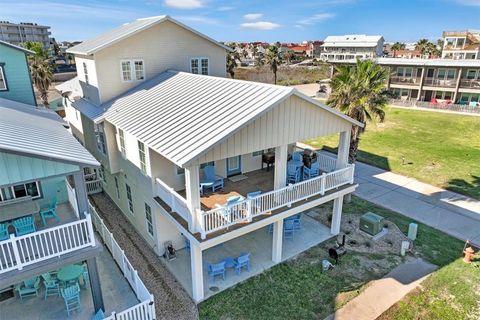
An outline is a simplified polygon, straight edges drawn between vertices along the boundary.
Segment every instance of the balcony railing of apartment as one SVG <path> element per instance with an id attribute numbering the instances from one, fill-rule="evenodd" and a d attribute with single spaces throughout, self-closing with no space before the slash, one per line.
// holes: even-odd
<path id="1" fill-rule="evenodd" d="M 424 85 L 429 86 L 449 87 L 455 87 L 456 85 L 456 79 L 447 79 L 429 78 L 425 78 L 424 83 Z"/>
<path id="2" fill-rule="evenodd" d="M 390 78 L 390 82 L 392 83 L 401 84 L 420 84 L 420 82 L 421 78 L 417 77 L 409 77 L 397 76 L 393 76 Z"/>
<path id="3" fill-rule="evenodd" d="M 460 83 L 460 87 L 465 88 L 469 88 L 480 89 L 480 79 L 475 80 L 467 79 L 462 79 Z"/>
<path id="4" fill-rule="evenodd" d="M 95 246 L 95 240 L 91 218 L 89 214 L 86 214 L 86 218 L 84 219 L 20 236 L 11 235 L 9 239 L 0 241 L 0 274 L 13 270 L 21 270 L 25 267 L 45 260 L 63 255 L 83 248 Z"/>
<path id="5" fill-rule="evenodd" d="M 479 106 L 470 105 L 470 103 L 465 102 L 464 104 L 442 103 L 434 103 L 426 101 L 416 101 L 416 99 L 391 99 L 390 104 L 399 106 L 410 107 L 424 108 L 431 109 L 445 110 L 458 112 L 469 113 L 475 113 L 480 114 L 480 103 Z"/>

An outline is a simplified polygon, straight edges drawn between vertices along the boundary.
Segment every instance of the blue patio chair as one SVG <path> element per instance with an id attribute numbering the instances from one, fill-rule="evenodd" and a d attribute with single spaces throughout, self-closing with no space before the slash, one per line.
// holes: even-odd
<path id="1" fill-rule="evenodd" d="M 318 162 L 315 162 L 311 164 L 310 168 L 306 166 L 303 169 L 303 180 L 310 179 L 316 177 L 318 177 L 320 173 L 320 166 Z"/>
<path id="2" fill-rule="evenodd" d="M 288 219 L 290 220 L 285 220 L 284 223 L 283 235 L 285 239 L 294 239 L 294 234 L 295 230 L 294 223 L 292 219 Z"/>
<path id="3" fill-rule="evenodd" d="M 249 260 L 250 253 L 242 253 L 240 256 L 234 259 L 234 267 L 236 271 L 237 274 L 240 274 L 242 268 L 246 268 L 248 272 L 250 268 L 250 258 Z"/>
<path id="4" fill-rule="evenodd" d="M 469 104 L 470 107 L 475 107 L 473 108 L 477 107 L 477 102 L 475 101 L 471 101 Z"/>
<path id="5" fill-rule="evenodd" d="M 243 197 L 241 196 L 232 196 L 227 199 L 227 201 L 226 205 L 229 206 L 233 205 L 243 200 Z"/>
<path id="6" fill-rule="evenodd" d="M 64 300 L 64 301 L 68 316 L 70 316 L 71 311 L 79 310 L 81 309 L 80 294 L 80 290 L 78 284 L 75 284 L 77 285 L 66 287 L 68 288 L 61 289 L 61 294 Z"/>
<path id="7" fill-rule="evenodd" d="M 295 231 L 300 230 L 301 230 L 301 214 L 297 214 L 293 216 L 292 215 L 291 219 L 293 222 Z"/>
<path id="8" fill-rule="evenodd" d="M 302 153 L 297 151 L 298 152 L 294 152 L 292 155 L 292 160 L 295 161 L 303 161 L 303 155 Z"/>
<path id="9" fill-rule="evenodd" d="M 49 207 L 44 208 L 40 209 L 40 216 L 42 220 L 43 226 L 46 226 L 46 219 L 53 218 L 60 224 L 61 220 L 57 214 L 56 209 L 57 211 L 57 199 L 53 198 L 51 203 Z"/>
<path id="10" fill-rule="evenodd" d="M 83 288 L 87 288 L 87 286 L 90 282 L 90 278 L 89 276 L 87 264 L 83 264 L 83 270 L 82 274 L 83 282 Z"/>
<path id="11" fill-rule="evenodd" d="M 225 280 L 225 261 L 220 262 L 215 264 L 210 264 L 208 267 L 208 273 L 212 278 L 214 282 L 215 280 L 215 276 L 219 275 L 222 276 L 222 279 Z"/>
<path id="12" fill-rule="evenodd" d="M 34 277 L 23 281 L 25 282 L 21 283 L 23 284 L 16 284 L 15 289 L 19 294 L 22 301 L 24 297 L 38 296 L 38 292 L 40 285 L 40 278 L 38 277 Z"/>
<path id="13" fill-rule="evenodd" d="M 92 320 L 103 320 L 105 317 L 104 311 L 101 309 L 99 309 L 92 318 Z"/>
<path id="14" fill-rule="evenodd" d="M 296 183 L 300 182 L 301 178 L 301 167 L 298 167 L 294 164 L 289 164 L 291 163 L 287 164 L 287 183 Z"/>
<path id="15" fill-rule="evenodd" d="M 203 183 L 213 183 L 210 185 L 203 185 L 203 189 L 208 187 L 212 189 L 212 192 L 216 192 L 215 191 L 223 188 L 224 186 L 224 178 L 215 174 L 215 167 L 210 165 L 203 167 L 204 177 L 204 179 L 200 182 Z"/>
<path id="16" fill-rule="evenodd" d="M 19 236 L 35 232 L 36 230 L 34 220 L 32 216 L 27 216 L 29 217 L 25 217 L 14 220 L 13 223 L 12 223 L 15 229 L 16 236 Z"/>
<path id="17" fill-rule="evenodd" d="M 50 273 L 46 273 L 41 275 L 44 280 L 43 283 L 45 288 L 45 292 L 44 299 L 46 300 L 48 296 L 55 296 L 60 297 L 60 288 L 58 280 L 54 279 L 51 275 Z"/>
<path id="18" fill-rule="evenodd" d="M 255 192 L 251 192 L 247 193 L 247 197 L 248 199 L 252 199 L 258 196 L 263 192 L 261 191 L 253 191 Z"/>
<path id="19" fill-rule="evenodd" d="M 8 231 L 8 225 L 3 223 L 0 223 L 0 241 L 9 239 L 10 235 Z"/>

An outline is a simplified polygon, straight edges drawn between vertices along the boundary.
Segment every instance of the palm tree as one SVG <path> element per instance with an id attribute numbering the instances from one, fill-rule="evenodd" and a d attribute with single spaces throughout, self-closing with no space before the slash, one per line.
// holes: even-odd
<path id="1" fill-rule="evenodd" d="M 405 49 L 405 45 L 404 43 L 396 42 L 392 45 L 391 50 L 393 51 L 397 51 Z"/>
<path id="2" fill-rule="evenodd" d="M 257 69 L 260 69 L 263 65 L 264 67 L 265 62 L 262 56 L 261 55 L 257 55 L 257 57 L 255 59 L 255 65 Z"/>
<path id="3" fill-rule="evenodd" d="M 248 58 L 249 53 L 248 52 L 245 47 L 242 51 L 242 54 L 245 59 Z"/>
<path id="4" fill-rule="evenodd" d="M 226 66 L 227 71 L 230 75 L 232 79 L 234 78 L 235 74 L 235 69 L 237 68 L 238 64 L 237 65 L 237 60 L 240 60 L 240 57 L 237 51 L 232 51 L 234 52 L 231 52 L 227 55 Z"/>
<path id="5" fill-rule="evenodd" d="M 32 79 L 33 83 L 40 93 L 40 97 L 44 106 L 47 108 L 49 104 L 48 97 L 48 90 L 53 80 L 53 75 L 51 65 L 49 60 L 39 55 L 36 55 L 31 58 L 29 62 Z"/>
<path id="6" fill-rule="evenodd" d="M 35 54 L 35 56 L 39 56 L 44 58 L 45 59 L 49 58 L 49 55 L 48 50 L 45 50 L 43 44 L 39 42 L 36 42 L 28 41 L 22 44 L 22 46 L 26 49 L 34 52 Z"/>
<path id="7" fill-rule="evenodd" d="M 423 54 L 425 54 L 426 49 L 428 45 L 431 42 L 427 39 L 421 39 L 416 43 L 415 48 L 415 50 L 417 50 L 421 52 Z"/>
<path id="8" fill-rule="evenodd" d="M 288 50 L 288 51 L 284 53 L 283 57 L 284 59 L 288 64 L 291 63 L 292 60 L 294 60 L 295 56 L 293 51 L 292 50 Z"/>
<path id="9" fill-rule="evenodd" d="M 336 67 L 336 73 L 330 83 L 332 91 L 327 102 L 328 105 L 343 112 L 352 118 L 364 124 L 369 120 L 377 119 L 382 123 L 385 117 L 385 113 L 383 109 L 387 103 L 387 96 L 385 86 L 388 76 L 388 71 L 371 60 L 357 60 L 356 65 L 354 66 L 341 65 Z M 360 136 L 365 129 L 354 125 L 351 130 L 351 138 L 349 152 L 349 162 L 353 164 L 356 160 Z"/>
<path id="10" fill-rule="evenodd" d="M 251 47 L 253 58 L 256 58 L 258 54 L 258 50 L 257 46 L 256 46 L 252 44 L 252 49 Z"/>
<path id="11" fill-rule="evenodd" d="M 278 67 L 281 63 L 281 59 L 278 48 L 277 46 L 271 46 L 267 49 L 266 56 L 266 62 L 270 67 L 270 68 L 274 75 L 274 84 L 278 83 L 277 82 L 277 73 Z"/>

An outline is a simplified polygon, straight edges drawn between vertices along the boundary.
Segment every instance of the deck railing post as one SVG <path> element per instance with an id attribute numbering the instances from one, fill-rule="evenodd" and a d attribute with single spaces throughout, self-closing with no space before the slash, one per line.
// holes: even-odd
<path id="1" fill-rule="evenodd" d="M 324 173 L 326 172 L 322 173 L 321 178 L 320 190 L 320 194 L 323 195 L 325 194 L 326 182 L 326 173 Z"/>
<path id="2" fill-rule="evenodd" d="M 199 220 L 200 231 L 201 235 L 201 239 L 205 239 L 206 237 L 205 222 L 205 218 L 204 211 L 200 209 L 197 209 L 196 208 L 195 213 Z"/>
<path id="3" fill-rule="evenodd" d="M 351 164 L 350 167 L 350 176 L 351 174 L 350 180 L 350 184 L 353 184 L 354 182 L 354 176 L 355 168 L 355 164 Z"/>
<path id="4" fill-rule="evenodd" d="M 89 213 L 85 212 L 84 214 L 85 214 L 88 231 L 88 235 L 90 240 L 91 246 L 94 247 L 95 245 L 95 238 L 92 221 L 91 216 Z"/>
<path id="5" fill-rule="evenodd" d="M 21 260 L 18 247 L 18 242 L 17 237 L 13 234 L 10 235 L 10 240 L 12 244 L 12 247 L 16 263 L 17 268 L 18 270 L 22 270 L 23 268 L 23 264 L 21 261 Z"/>
<path id="6" fill-rule="evenodd" d="M 253 199 L 247 199 L 246 203 L 247 207 L 247 213 L 246 218 L 247 216 L 247 222 L 251 222 L 252 220 L 252 211 L 253 207 L 252 202 L 255 200 Z"/>

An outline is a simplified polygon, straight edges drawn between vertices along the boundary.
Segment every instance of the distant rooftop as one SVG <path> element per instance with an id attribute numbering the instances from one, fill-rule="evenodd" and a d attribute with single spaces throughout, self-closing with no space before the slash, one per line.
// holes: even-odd
<path id="1" fill-rule="evenodd" d="M 359 34 L 357 35 L 351 35 L 333 36 L 329 36 L 324 40 L 324 44 L 322 46 L 326 47 L 337 46 L 376 46 L 381 39 L 384 37 L 380 35 L 365 35 Z"/>

